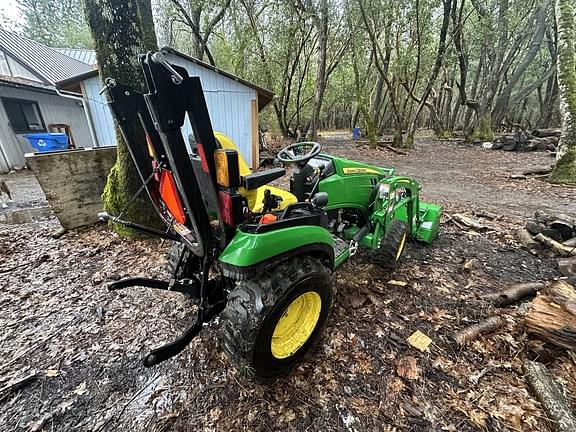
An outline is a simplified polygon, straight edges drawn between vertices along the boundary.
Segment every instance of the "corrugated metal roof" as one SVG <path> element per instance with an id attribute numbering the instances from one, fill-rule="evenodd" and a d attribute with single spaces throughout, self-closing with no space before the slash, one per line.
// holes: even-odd
<path id="1" fill-rule="evenodd" d="M 83 49 L 61 48 L 54 48 L 54 50 L 73 58 L 83 63 L 93 66 L 97 65 L 96 54 L 94 50 Z"/>
<path id="2" fill-rule="evenodd" d="M 92 69 L 88 64 L 84 63 L 46 46 L 0 28 L 0 47 L 36 73 L 45 80 L 47 84 L 54 84 L 59 81 L 84 73 Z"/>
<path id="3" fill-rule="evenodd" d="M 169 47 L 163 47 L 161 49 L 183 58 L 209 70 L 227 77 L 244 85 L 255 90 L 258 95 L 258 107 L 260 111 L 272 101 L 274 97 L 274 93 L 255 84 L 241 78 L 233 74 L 208 64 L 195 58 L 182 53 Z M 98 75 L 98 70 L 97 69 L 82 73 L 77 76 L 66 79 L 56 83 L 56 87 L 62 89 Z"/>
<path id="4" fill-rule="evenodd" d="M 0 75 L 0 84 L 7 85 L 14 87 L 30 87 L 47 91 L 51 93 L 55 93 L 56 91 L 53 85 L 41 83 L 41 82 L 29 80 L 21 77 L 17 77 L 4 75 Z"/>

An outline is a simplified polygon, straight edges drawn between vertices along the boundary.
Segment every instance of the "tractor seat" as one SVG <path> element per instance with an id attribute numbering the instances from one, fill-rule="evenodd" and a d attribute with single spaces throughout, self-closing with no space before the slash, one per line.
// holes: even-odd
<path id="1" fill-rule="evenodd" d="M 247 199 L 249 207 L 253 213 L 261 213 L 263 209 L 263 203 L 265 191 L 270 190 L 271 194 L 280 197 L 282 199 L 277 210 L 283 210 L 289 205 L 298 202 L 297 198 L 290 192 L 279 188 L 268 185 L 264 185 L 253 189 L 247 189 L 243 187 L 239 187 L 239 193 Z M 232 140 L 224 134 L 215 131 L 214 135 L 221 147 L 225 149 L 236 150 L 238 153 L 239 171 L 241 176 L 249 176 L 252 172 L 239 150 Z"/>

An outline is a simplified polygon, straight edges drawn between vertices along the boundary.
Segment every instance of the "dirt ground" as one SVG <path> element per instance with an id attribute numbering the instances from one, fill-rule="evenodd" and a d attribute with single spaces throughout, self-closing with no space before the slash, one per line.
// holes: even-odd
<path id="1" fill-rule="evenodd" d="M 339 139 L 326 140 L 328 152 L 385 166 L 395 166 L 400 174 L 412 175 L 422 182 L 424 198 L 447 206 L 439 239 L 431 245 L 410 244 L 398 271 L 383 272 L 361 254 L 334 274 L 338 295 L 324 337 L 292 374 L 271 385 L 255 385 L 240 376 L 217 346 L 220 322 L 214 321 L 181 355 L 149 370 L 143 367 L 140 359 L 147 350 L 174 338 L 192 319 L 193 306 L 178 295 L 134 288 L 110 294 L 103 283 L 126 276 L 166 277 L 163 257 L 166 245 L 157 240 L 122 240 L 101 226 L 74 231 L 55 241 L 50 235 L 60 227 L 55 219 L 0 226 L 0 353 L 5 360 L 0 367 L 0 389 L 12 378 L 33 375 L 31 381 L 12 393 L 0 393 L 0 431 L 96 431 L 194 431 L 198 430 L 253 431 L 288 430 L 359 431 L 552 431 L 545 414 L 523 380 L 522 363 L 532 356 L 517 307 L 495 309 L 479 297 L 517 282 L 554 279 L 559 276 L 554 258 L 533 255 L 521 249 L 512 236 L 519 223 L 539 207 L 575 214 L 576 189 L 552 186 L 540 180 L 511 181 L 507 177 L 523 168 L 550 163 L 549 155 L 491 151 L 452 142 L 420 141 L 409 155 L 398 155 L 387 150 L 357 149 Z M 492 314 L 506 317 L 505 327 L 460 349 L 453 343 L 453 333 Z M 547 363 L 576 410 L 576 356 L 561 351 Z M 449 215 L 464 211 L 495 228 L 481 234 L 452 225 Z M 405 341 L 417 329 L 433 339 L 429 350 L 420 353 Z M 7 178 L 15 184 L 31 183 L 19 175 Z"/>

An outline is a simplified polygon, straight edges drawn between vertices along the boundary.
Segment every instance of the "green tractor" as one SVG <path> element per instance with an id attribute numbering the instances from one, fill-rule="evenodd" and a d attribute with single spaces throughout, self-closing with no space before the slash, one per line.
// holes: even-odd
<path id="1" fill-rule="evenodd" d="M 222 348 L 241 371 L 256 381 L 270 381 L 289 372 L 317 340 L 326 324 L 334 297 L 332 273 L 355 254 L 359 247 L 367 249 L 373 262 L 385 268 L 395 268 L 409 238 L 426 243 L 431 243 L 438 234 L 441 206 L 419 201 L 420 185 L 413 179 L 395 174 L 393 169 L 379 167 L 324 154 L 319 143 L 303 142 L 290 145 L 278 152 L 278 159 L 293 167 L 289 192 L 268 184 L 286 174 L 284 167 L 252 173 L 230 138 L 213 132 L 199 77 L 189 77 L 185 69 L 167 62 L 163 51 L 139 56 L 149 93 L 144 94 L 108 78 L 106 83 L 111 109 L 124 137 L 149 197 L 168 229 L 160 230 L 143 226 L 102 213 L 100 219 L 122 224 L 175 241 L 170 253 L 171 278 L 166 281 L 135 277 L 112 282 L 109 289 L 141 286 L 180 292 L 194 298 L 198 306 L 196 322 L 175 341 L 154 350 L 144 358 L 144 365 L 152 366 L 181 352 L 211 319 L 220 316 Z M 187 113 L 193 132 L 190 155 L 181 130 Z"/>

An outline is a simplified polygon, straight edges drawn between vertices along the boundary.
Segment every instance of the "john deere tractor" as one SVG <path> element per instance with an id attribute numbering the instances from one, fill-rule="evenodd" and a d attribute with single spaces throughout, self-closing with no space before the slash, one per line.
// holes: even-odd
<path id="1" fill-rule="evenodd" d="M 172 275 L 168 280 L 129 278 L 110 283 L 110 290 L 138 286 L 179 292 L 196 299 L 196 322 L 173 342 L 155 349 L 144 358 L 144 365 L 153 366 L 181 352 L 209 321 L 219 315 L 221 324 L 221 346 L 240 370 L 256 381 L 269 381 L 289 372 L 317 340 L 326 324 L 334 297 L 333 273 L 362 247 L 366 249 L 373 262 L 385 268 L 396 267 L 408 239 L 430 244 L 438 233 L 441 206 L 419 201 L 420 185 L 413 179 L 395 174 L 393 169 L 370 165 L 324 154 L 319 143 L 301 142 L 287 146 L 278 153 L 278 160 L 293 167 L 289 192 L 268 184 L 286 174 L 285 167 L 252 173 L 231 139 L 213 131 L 199 77 L 189 77 L 186 69 L 167 62 L 164 50 L 139 56 L 148 92 L 144 94 L 111 79 L 105 80 L 111 109 L 127 144 L 149 197 L 166 226 L 165 230 L 146 227 L 101 212 L 100 219 L 118 223 L 174 241 L 170 256 Z M 194 135 L 188 147 L 181 131 L 187 113 Z"/>

